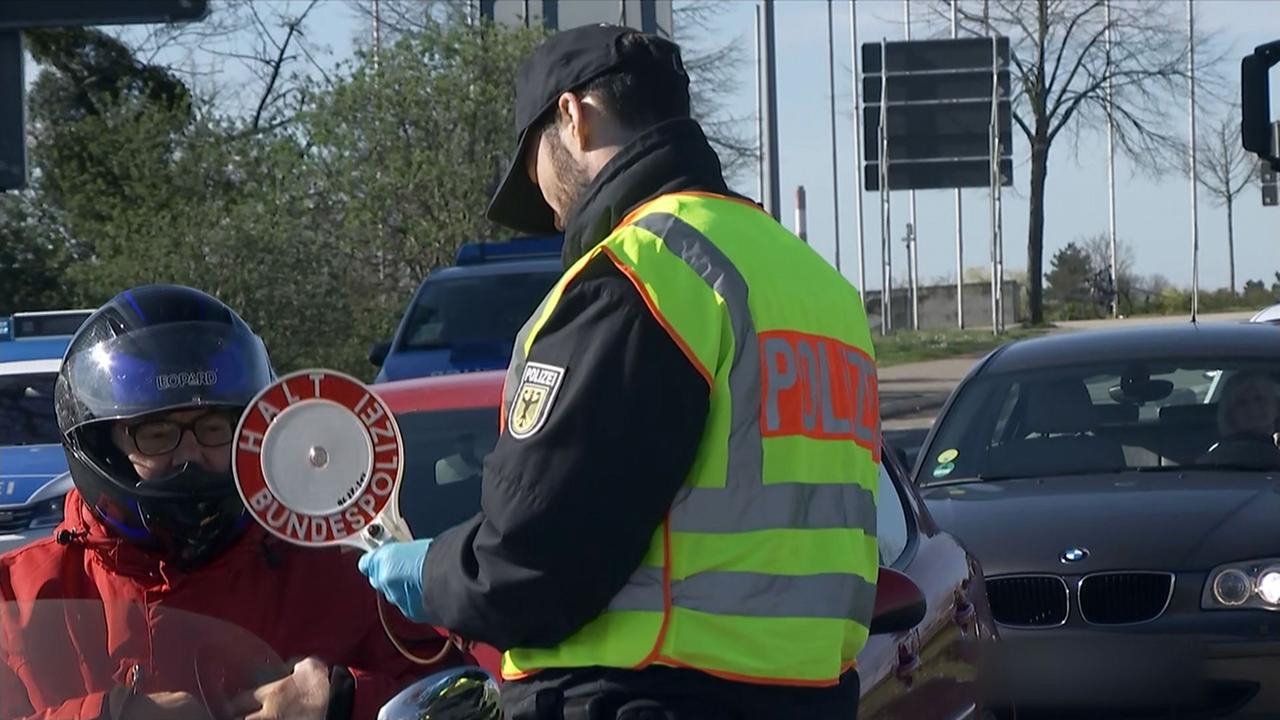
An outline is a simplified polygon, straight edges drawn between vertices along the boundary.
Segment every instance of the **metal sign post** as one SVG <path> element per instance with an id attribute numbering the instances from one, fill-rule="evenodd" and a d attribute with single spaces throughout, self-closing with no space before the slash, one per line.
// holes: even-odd
<path id="1" fill-rule="evenodd" d="M 910 289 L 911 311 L 911 321 L 913 331 L 919 331 L 918 274 L 918 266 L 915 259 L 917 255 L 913 252 L 908 255 L 908 268 Z M 913 188 L 909 194 L 909 236 L 913 245 L 915 241 L 916 231 L 918 227 L 917 216 L 916 192 Z M 911 41 L 911 23 L 910 0 L 903 0 L 905 41 Z"/>
<path id="2" fill-rule="evenodd" d="M 863 138 L 860 127 L 862 108 L 861 88 L 858 81 L 859 71 L 856 0 L 850 0 L 850 21 L 852 84 L 854 111 L 853 120 L 853 139 L 855 159 L 855 172 L 862 173 L 863 154 L 862 150 Z M 858 290 L 866 297 L 865 246 L 863 208 L 863 184 L 855 179 L 855 220 L 857 236 L 858 268 Z"/>
<path id="3" fill-rule="evenodd" d="M 1112 62 L 1112 48 L 1111 1 L 1105 0 L 1105 31 L 1107 79 L 1105 89 L 1107 120 L 1108 192 L 1109 204 L 1109 253 L 1112 296 L 1112 318 L 1118 318 L 1118 263 L 1116 217 L 1115 158 L 1114 146 L 1115 130 L 1113 101 Z"/>
<path id="4" fill-rule="evenodd" d="M 781 208 L 777 98 L 774 6 L 773 0 L 762 0 L 761 71 L 763 75 L 762 83 L 764 143 L 761 148 L 764 167 L 764 195 L 762 199 L 766 210 L 776 219 L 781 219 Z"/>
<path id="5" fill-rule="evenodd" d="M 888 105 L 887 82 L 885 55 L 885 42 L 883 38 L 880 47 L 880 88 L 879 147 L 878 157 L 882 160 L 879 164 L 879 181 L 881 212 L 882 262 L 883 268 L 881 308 L 882 312 L 882 335 L 888 335 L 892 330 L 892 314 L 891 223 L 890 216 L 891 208 L 889 192 L 889 146 L 887 124 Z"/>
<path id="6" fill-rule="evenodd" d="M 954 189 L 957 281 L 956 287 L 957 293 L 956 304 L 958 329 L 963 330 L 965 326 L 964 309 L 964 281 L 963 236 L 962 195 L 960 187 Z M 951 38 L 956 40 L 958 31 L 957 14 L 958 0 L 951 0 L 951 13 L 950 20 Z"/>
<path id="7" fill-rule="evenodd" d="M 998 89 L 992 93 L 991 116 L 989 128 L 990 188 L 990 211 L 991 243 L 990 247 L 992 328 L 993 334 L 999 336 L 1002 310 L 1001 304 L 1000 251 L 999 224 L 1000 206 L 998 115 Z M 997 60 L 995 38 L 991 39 L 993 88 L 998 84 Z"/>
<path id="8" fill-rule="evenodd" d="M 917 332 L 920 328 L 919 319 L 919 289 L 918 266 L 918 252 L 916 226 L 914 222 L 908 222 L 908 229 L 908 267 L 910 287 L 911 311 L 912 330 Z"/>
<path id="9" fill-rule="evenodd" d="M 906 248 L 908 272 L 914 274 L 917 263 L 918 246 L 916 240 L 916 231 L 913 223 L 907 222 L 906 231 L 903 241 Z M 917 285 L 912 278 L 910 284 L 910 295 L 912 303 L 911 313 L 912 321 L 912 330 L 919 331 Z"/>
<path id="10" fill-rule="evenodd" d="M 834 263 L 836 270 L 842 274 L 841 255 L 840 199 L 838 172 L 838 154 L 836 124 L 835 71 L 834 44 L 833 0 L 827 0 L 828 77 L 829 81 L 829 111 L 831 154 L 830 165 L 833 194 L 833 223 Z"/>
<path id="11" fill-rule="evenodd" d="M 807 233 L 806 202 L 806 194 L 804 186 L 802 185 L 797 187 L 795 194 L 795 234 L 803 241 L 808 242 Z"/>
<path id="12" fill-rule="evenodd" d="M 1195 323 L 1198 313 L 1199 270 L 1198 199 L 1197 166 L 1196 149 L 1197 145 L 1196 128 L 1195 56 L 1194 39 L 1194 13 L 1192 0 L 1187 0 L 1188 44 L 1189 68 L 1189 164 L 1190 205 L 1192 268 L 1191 322 Z"/>
<path id="13" fill-rule="evenodd" d="M 757 193 L 761 203 L 766 202 L 766 174 L 767 170 L 763 154 L 766 144 L 763 79 L 764 77 L 763 58 L 762 8 L 758 3 L 755 7 L 755 38 L 756 100 L 757 115 L 756 122 L 757 146 L 762 154 L 758 162 L 757 175 Z"/>

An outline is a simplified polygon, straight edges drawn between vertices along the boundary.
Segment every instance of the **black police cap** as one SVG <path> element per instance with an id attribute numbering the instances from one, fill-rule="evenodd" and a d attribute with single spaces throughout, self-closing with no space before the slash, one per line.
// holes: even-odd
<path id="1" fill-rule="evenodd" d="M 655 73 L 669 77 L 677 90 L 687 92 L 688 80 L 677 44 L 654 36 L 649 43 L 632 43 L 624 48 L 622 38 L 640 31 L 624 26 L 601 24 L 578 27 L 555 34 L 540 45 L 522 65 L 519 72 L 515 113 L 517 145 L 510 167 L 487 209 L 486 216 L 491 220 L 526 233 L 539 234 L 555 232 L 554 213 L 526 172 L 524 160 L 531 144 L 530 129 L 543 115 L 555 107 L 561 94 L 573 91 L 604 75 L 623 70 L 640 73 Z"/>

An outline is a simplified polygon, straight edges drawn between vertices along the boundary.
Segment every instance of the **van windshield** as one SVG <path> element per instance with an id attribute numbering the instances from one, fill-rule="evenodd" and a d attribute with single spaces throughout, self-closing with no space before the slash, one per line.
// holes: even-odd
<path id="1" fill-rule="evenodd" d="M 511 342 L 524 324 L 560 276 L 558 270 L 525 273 L 499 274 L 450 279 L 427 283 L 412 309 L 401 345 L 402 350 L 421 350 L 443 348 L 474 342 Z"/>

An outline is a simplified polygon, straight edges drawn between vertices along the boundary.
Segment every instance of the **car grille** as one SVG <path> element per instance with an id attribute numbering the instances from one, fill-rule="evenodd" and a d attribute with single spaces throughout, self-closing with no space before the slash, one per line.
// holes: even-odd
<path id="1" fill-rule="evenodd" d="M 16 532 L 27 529 L 31 522 L 34 511 L 34 507 L 29 506 L 25 507 L 0 508 L 0 533 Z"/>
<path id="2" fill-rule="evenodd" d="M 1017 576 L 988 579 L 986 584 L 990 606 L 995 620 L 1003 625 L 1028 627 L 1043 627 L 1060 625 L 1066 622 L 1068 610 L 1068 590 L 1063 580 L 1054 576 Z"/>
<path id="3" fill-rule="evenodd" d="M 1079 602 L 1082 618 L 1087 622 L 1100 625 L 1113 625 L 1139 623 L 1155 619 L 1163 613 L 1171 597 L 1173 581 L 1173 576 L 1167 573 L 1144 572 L 1140 573 L 1109 573 L 1086 576 L 1080 583 Z"/>

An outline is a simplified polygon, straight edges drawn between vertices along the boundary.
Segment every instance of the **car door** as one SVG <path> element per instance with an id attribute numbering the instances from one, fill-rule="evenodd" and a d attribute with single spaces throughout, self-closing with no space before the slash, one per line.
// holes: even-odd
<path id="1" fill-rule="evenodd" d="M 904 572 L 922 589 L 928 608 L 924 621 L 909 631 L 871 637 L 859 658 L 859 673 L 863 687 L 859 718 L 908 718 L 919 720 L 976 717 L 979 709 L 975 651 L 969 641 L 981 634 L 979 617 L 985 604 L 978 568 L 958 542 L 935 526 L 912 488 L 905 480 L 906 475 L 891 452 L 884 452 L 880 480 L 877 527 L 882 565 Z"/>

